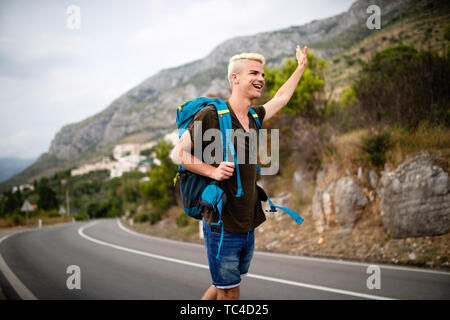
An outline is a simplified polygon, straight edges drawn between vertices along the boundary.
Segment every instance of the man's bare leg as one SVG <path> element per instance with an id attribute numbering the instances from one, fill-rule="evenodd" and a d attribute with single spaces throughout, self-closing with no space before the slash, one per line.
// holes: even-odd
<path id="1" fill-rule="evenodd" d="M 202 297 L 201 300 L 217 300 L 217 288 L 213 285 L 211 285 L 206 291 Z"/>
<path id="2" fill-rule="evenodd" d="M 240 286 L 238 286 L 233 288 L 227 289 L 217 289 L 217 300 L 239 300 L 240 292 Z"/>

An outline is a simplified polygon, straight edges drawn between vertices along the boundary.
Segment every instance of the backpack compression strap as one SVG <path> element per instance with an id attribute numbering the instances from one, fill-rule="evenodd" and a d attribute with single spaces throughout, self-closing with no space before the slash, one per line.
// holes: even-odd
<path id="1" fill-rule="evenodd" d="M 225 194 L 221 188 L 216 185 L 216 181 L 214 179 L 204 190 L 201 195 L 201 199 L 204 205 L 212 207 L 214 211 L 219 213 L 219 218 L 218 222 L 210 223 L 211 225 L 221 227 L 221 233 L 220 240 L 216 257 L 216 259 L 220 260 L 220 251 L 222 246 L 224 233 L 224 227 L 222 217 L 222 211 L 224 203 L 224 199 L 226 198 Z"/>
<path id="2" fill-rule="evenodd" d="M 269 206 L 270 204 L 270 210 L 266 210 L 269 212 L 277 212 L 276 208 L 280 209 L 288 213 L 295 222 L 300 225 L 304 220 L 298 213 L 291 209 L 279 206 L 274 205 L 268 196 Z"/>
<path id="3" fill-rule="evenodd" d="M 298 224 L 300 225 L 304 220 L 298 213 L 291 209 L 279 206 L 274 205 L 270 198 L 268 196 L 266 192 L 259 186 L 257 186 L 259 194 L 261 201 L 267 202 L 265 201 L 269 201 L 270 210 L 266 210 L 266 212 L 277 212 L 277 208 L 282 210 L 289 214 L 294 221 Z"/>
<path id="4" fill-rule="evenodd" d="M 222 134 L 222 143 L 223 149 L 224 161 L 228 162 L 229 160 L 228 154 L 227 150 L 229 149 L 232 156 L 235 166 L 237 181 L 237 190 L 236 197 L 240 197 L 243 195 L 243 191 L 241 181 L 238 162 L 237 155 L 235 151 L 232 139 L 232 124 L 230 112 L 224 100 L 219 99 L 220 103 L 215 104 L 218 115 L 219 122 L 219 126 Z"/>

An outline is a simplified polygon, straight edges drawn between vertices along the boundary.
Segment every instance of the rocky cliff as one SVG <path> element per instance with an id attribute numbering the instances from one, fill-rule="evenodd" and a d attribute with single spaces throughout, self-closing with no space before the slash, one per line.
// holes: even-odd
<path id="1" fill-rule="evenodd" d="M 366 11 L 369 5 L 376 4 L 382 8 L 382 26 L 387 25 L 391 19 L 408 8 L 412 0 L 358 0 L 345 12 L 329 18 L 313 21 L 307 24 L 269 32 L 264 32 L 249 36 L 232 38 L 222 43 L 204 58 L 178 67 L 162 70 L 120 96 L 102 111 L 80 122 L 66 125 L 55 135 L 48 151 L 40 156 L 36 162 L 26 169 L 0 185 L 1 190 L 8 186 L 29 181 L 80 165 L 85 161 L 94 161 L 93 156 L 98 158 L 111 152 L 113 145 L 121 139 L 127 139 L 131 142 L 146 142 L 158 139 L 175 128 L 175 109 L 182 101 L 209 94 L 220 94 L 228 97 L 228 83 L 226 77 L 228 59 L 233 55 L 242 52 L 260 52 L 266 56 L 268 66 L 272 67 L 281 65 L 285 58 L 293 56 L 294 49 L 297 44 L 307 45 L 321 57 L 326 58 L 342 50 L 340 38 L 346 38 L 347 33 L 354 36 L 354 28 L 367 33 L 366 20 L 369 15 Z M 130 140 L 139 135 L 142 141 Z M 353 42 L 361 40 L 350 36 Z M 328 40 L 324 46 L 323 40 Z"/>
<path id="2" fill-rule="evenodd" d="M 98 149 L 129 134 L 147 130 L 154 131 L 164 134 L 175 127 L 174 109 L 185 100 L 211 93 L 218 93 L 228 96 L 228 86 L 226 78 L 226 66 L 230 57 L 236 53 L 245 52 L 260 52 L 268 58 L 268 65 L 273 66 L 281 63 L 285 58 L 293 55 L 296 44 L 309 44 L 318 41 L 332 38 L 342 33 L 350 27 L 358 24 L 364 27 L 368 15 L 366 11 L 367 7 L 372 4 L 378 4 L 383 10 L 382 14 L 385 15 L 404 6 L 408 1 L 395 1 L 381 0 L 377 1 L 359 0 L 352 5 L 347 12 L 325 19 L 313 21 L 305 25 L 269 32 L 265 32 L 250 36 L 233 38 L 222 43 L 203 59 L 199 60 L 174 68 L 163 70 L 122 95 L 110 104 L 104 111 L 81 122 L 64 126 L 56 135 L 51 144 L 49 154 L 61 160 L 67 160 L 93 147 Z M 315 51 L 321 57 L 327 57 L 340 49 L 332 49 L 322 48 Z"/>

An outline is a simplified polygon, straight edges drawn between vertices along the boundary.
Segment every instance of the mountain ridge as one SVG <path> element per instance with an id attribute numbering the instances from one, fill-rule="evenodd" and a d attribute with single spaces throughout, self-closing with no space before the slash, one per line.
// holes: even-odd
<path id="1" fill-rule="evenodd" d="M 352 26 L 359 24 L 363 27 L 368 16 L 366 9 L 371 4 L 376 4 L 383 8 L 384 14 L 400 9 L 411 1 L 398 0 L 394 1 L 382 0 L 375 1 L 359 0 L 354 2 L 346 12 L 324 19 L 314 20 L 306 24 L 272 31 L 261 32 L 254 35 L 236 37 L 226 40 L 217 46 L 204 58 L 189 62 L 180 66 L 163 69 L 122 94 L 111 102 L 104 110 L 81 121 L 63 126 L 53 139 L 47 152 L 41 155 L 35 163 L 20 174 L 5 182 L 11 184 L 35 178 L 41 173 L 54 171 L 55 167 L 67 169 L 76 165 L 91 154 L 107 153 L 111 151 L 114 144 L 133 133 L 149 132 L 150 140 L 157 139 L 175 128 L 174 109 L 183 101 L 199 96 L 215 93 L 228 96 L 228 86 L 226 78 L 226 67 L 230 56 L 242 52 L 260 52 L 266 56 L 268 67 L 279 66 L 287 58 L 291 56 L 295 47 L 299 42 L 303 45 L 335 37 Z M 340 48 L 318 48 L 315 53 L 324 59 L 340 51 Z"/>

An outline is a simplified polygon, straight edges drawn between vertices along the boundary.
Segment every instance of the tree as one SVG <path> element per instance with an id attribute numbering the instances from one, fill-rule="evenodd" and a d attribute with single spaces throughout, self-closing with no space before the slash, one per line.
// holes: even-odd
<path id="1" fill-rule="evenodd" d="M 138 201 L 141 197 L 140 191 L 139 188 L 139 181 L 136 179 L 127 179 L 123 181 L 122 186 L 122 194 L 125 202 L 134 203 Z"/>
<path id="2" fill-rule="evenodd" d="M 399 45 L 382 50 L 368 63 L 364 65 L 353 87 L 360 102 L 361 107 L 367 118 L 367 122 L 382 123 L 398 123 L 411 127 L 415 127 L 425 119 L 431 123 L 443 123 L 450 126 L 450 94 L 448 83 L 450 83 L 450 64 L 448 59 L 440 57 L 435 53 L 423 51 L 419 52 L 412 47 L 404 45 Z"/>
<path id="3" fill-rule="evenodd" d="M 161 161 L 161 165 L 152 164 L 150 174 L 149 172 L 150 181 L 141 184 L 141 192 L 150 203 L 156 207 L 162 209 L 166 208 L 170 203 L 175 201 L 175 195 L 174 191 L 173 180 L 177 172 L 177 167 L 171 160 L 169 155 L 172 148 L 172 145 L 164 140 L 162 140 L 155 148 L 156 157 Z"/>
<path id="4" fill-rule="evenodd" d="M 40 183 L 38 190 L 39 199 L 38 202 L 38 207 L 43 210 L 57 209 L 59 204 L 56 195 L 56 193 L 44 182 L 45 183 Z"/>
<path id="5" fill-rule="evenodd" d="M 312 52 L 307 52 L 308 64 L 297 87 L 294 92 L 292 97 L 286 106 L 282 110 L 287 112 L 292 115 L 299 114 L 305 117 L 312 118 L 317 117 L 318 113 L 314 106 L 314 93 L 315 93 L 324 87 L 323 72 L 326 67 L 326 61 L 315 56 Z M 265 67 L 265 82 L 266 80 L 265 89 L 270 98 L 274 96 L 278 90 L 288 79 L 297 67 L 297 62 L 295 58 L 293 59 L 287 59 L 280 69 L 274 68 L 269 68 Z"/>
<path id="6" fill-rule="evenodd" d="M 447 44 L 446 55 L 448 61 L 450 58 L 450 50 L 448 48 L 448 44 L 450 41 L 450 23 L 448 23 L 445 27 L 444 36 L 444 38 L 447 42 Z"/>
<path id="7" fill-rule="evenodd" d="M 3 202 L 3 207 L 2 209 L 5 214 L 10 214 L 19 211 L 20 209 L 21 204 L 17 197 L 15 193 L 12 193 L 12 190 L 8 190 L 8 191 L 4 193 L 5 198 Z"/>

